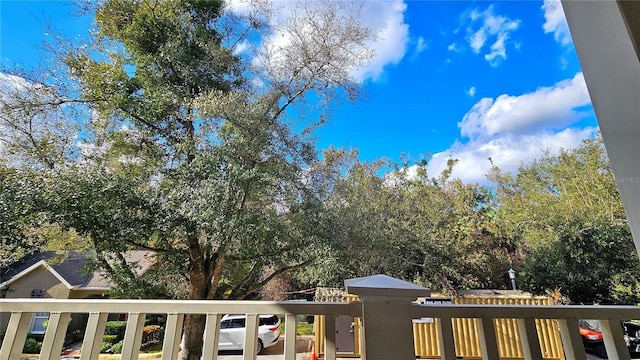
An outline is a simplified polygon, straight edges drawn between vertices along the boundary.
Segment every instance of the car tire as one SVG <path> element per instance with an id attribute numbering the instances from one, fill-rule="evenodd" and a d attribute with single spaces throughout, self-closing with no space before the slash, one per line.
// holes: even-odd
<path id="1" fill-rule="evenodd" d="M 257 350 L 257 352 L 255 353 L 259 354 L 263 351 L 264 347 L 262 340 L 258 339 Z"/>

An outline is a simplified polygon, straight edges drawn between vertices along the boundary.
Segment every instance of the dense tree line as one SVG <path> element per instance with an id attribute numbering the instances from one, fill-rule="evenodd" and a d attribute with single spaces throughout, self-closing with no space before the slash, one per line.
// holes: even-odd
<path id="1" fill-rule="evenodd" d="M 516 177 L 502 173 L 495 168 L 490 177 L 494 182 L 499 206 L 496 215 L 496 222 L 502 231 L 522 248 L 523 257 L 520 262 L 523 286 L 534 293 L 542 293 L 557 289 L 573 303 L 638 303 L 640 299 L 640 265 L 613 175 L 611 171 L 602 139 L 598 138 L 585 140 L 577 149 L 565 150 L 556 155 L 548 154 L 530 164 L 521 167 Z"/>
<path id="2" fill-rule="evenodd" d="M 423 162 L 412 168 L 418 170 L 410 175 L 407 166 L 382 162 L 360 163 L 352 154 L 342 153 L 351 159 L 348 168 L 337 181 L 327 205 L 335 219 L 332 236 L 342 247 L 343 255 L 335 257 L 334 271 L 327 274 L 336 283 L 346 277 L 384 273 L 417 282 L 438 292 L 453 293 L 462 289 L 496 288 L 500 289 L 511 288 L 507 273 L 510 267 L 518 271 L 518 288 L 537 294 L 561 294 L 564 301 L 575 303 L 638 303 L 640 299 L 640 265 L 601 137 L 586 140 L 579 148 L 563 150 L 557 155 L 548 154 L 529 164 L 523 164 L 516 174 L 508 174 L 495 167 L 488 176 L 487 185 L 469 184 L 449 178 L 450 170 L 436 178 L 427 176 L 428 166 Z"/>

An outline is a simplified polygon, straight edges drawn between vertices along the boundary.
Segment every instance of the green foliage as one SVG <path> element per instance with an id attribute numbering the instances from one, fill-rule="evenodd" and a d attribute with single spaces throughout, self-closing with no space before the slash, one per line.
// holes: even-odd
<path id="1" fill-rule="evenodd" d="M 124 338 L 127 322 L 125 321 L 107 321 L 105 325 L 105 335 L 112 335 L 116 336 L 118 340 L 120 340 Z"/>
<path id="2" fill-rule="evenodd" d="M 123 345 L 123 341 L 120 341 L 112 346 L 109 350 L 108 352 L 114 354 L 121 354 L 122 352 Z"/>
<path id="3" fill-rule="evenodd" d="M 524 255 L 520 262 L 519 283 L 526 289 L 538 294 L 558 290 L 574 303 L 638 303 L 640 292 L 635 291 L 640 285 L 638 277 L 640 262 L 635 251 L 629 228 L 601 138 L 586 140 L 579 148 L 560 152 L 557 156 L 546 155 L 534 162 L 521 168 L 516 178 L 494 172 L 500 206 L 495 218 L 497 227 L 514 240 L 523 249 Z"/>
<path id="4" fill-rule="evenodd" d="M 19 66 L 14 69 L 7 69 L 3 67 L 2 71 L 7 77 L 2 85 L 2 96 L 0 100 L 0 142 L 0 166 L 4 164 L 14 167 L 23 168 L 54 169 L 70 159 L 76 155 L 74 144 L 79 127 L 78 118 L 86 108 L 77 103 L 73 106 L 67 106 L 70 99 L 64 95 L 66 91 L 65 86 L 56 80 L 46 81 L 34 77 L 32 73 Z"/>
<path id="5" fill-rule="evenodd" d="M 309 324 L 299 323 L 297 326 L 297 335 L 310 335 L 314 334 L 314 324 Z"/>
<path id="6" fill-rule="evenodd" d="M 105 353 L 109 352 L 109 351 L 113 345 L 113 343 L 106 341 L 102 341 L 100 351 L 100 353 Z"/>
<path id="7" fill-rule="evenodd" d="M 145 318 L 145 326 L 150 325 L 159 325 L 160 327 L 164 327 L 166 322 L 166 315 L 162 314 L 148 314 Z"/>
<path id="8" fill-rule="evenodd" d="M 0 224 L 0 268 L 6 268 L 14 262 L 44 246 L 42 238 L 38 236 L 37 231 L 38 226 L 37 221 L 36 199 L 40 188 L 35 180 L 30 177 L 30 172 L 6 167 L 0 161 Z"/>
<path id="9" fill-rule="evenodd" d="M 517 283 L 520 288 L 542 295 L 552 293 L 572 303 L 638 303 L 640 283 L 638 277 L 640 266 L 614 180 L 600 139 L 592 139 L 577 148 L 553 156 L 548 154 L 530 164 L 523 166 L 515 178 L 495 168 L 490 176 L 495 188 L 466 184 L 448 177 L 447 171 L 440 178 L 429 178 L 424 162 L 416 162 L 414 175 L 408 176 L 409 165 L 386 162 L 360 163 L 356 154 L 334 149 L 324 153 L 327 169 L 335 179 L 324 202 L 329 210 L 321 222 L 330 229 L 333 242 L 323 251 L 321 265 L 298 273 L 298 278 L 311 282 L 314 277 L 323 285 L 342 287 L 343 279 L 383 273 L 422 284 L 435 291 L 453 294 L 460 289 L 489 288 L 510 288 L 506 272 L 512 266 L 518 273 Z"/>
<path id="10" fill-rule="evenodd" d="M 277 67 L 255 68 L 233 53 L 233 45 L 245 41 L 260 41 L 268 31 L 268 5 L 244 17 L 236 14 L 225 16 L 222 1 L 104 1 L 95 6 L 96 26 L 95 41 L 85 47 L 59 47 L 68 50 L 58 54 L 81 91 L 79 102 L 91 108 L 95 117 L 91 124 L 83 124 L 83 155 L 44 177 L 44 219 L 64 230 L 72 230 L 82 239 L 88 239 L 96 254 L 96 265 L 104 268 L 116 285 L 112 297 L 243 298 L 256 294 L 260 287 L 275 276 L 314 261 L 317 244 L 327 238 L 317 225 L 322 205 L 317 196 L 315 183 L 306 180 L 306 169 L 316 161 L 313 143 L 307 132 L 295 133 L 286 110 L 312 92 L 325 106 L 342 94 L 355 97 L 358 87 L 344 70 L 358 65 L 371 55 L 364 44 L 373 35 L 353 18 L 333 15 L 348 10 L 345 4 L 322 2 L 296 10 L 299 21 L 307 17 L 345 35 L 326 40 L 341 42 L 322 50 L 322 60 L 312 56 L 290 61 L 274 60 Z M 301 41 L 290 45 L 299 49 L 281 49 L 289 58 L 317 54 L 318 37 L 327 37 L 332 31 L 310 34 L 303 30 L 304 21 L 279 29 L 301 35 Z M 158 266 L 142 277 L 135 271 L 135 264 L 125 263 L 123 253 L 134 248 L 153 251 Z M 264 81 L 264 88 L 246 87 L 247 79 Z M 272 53 L 260 54 L 266 62 Z M 300 120 L 316 125 L 301 114 Z"/>
<path id="11" fill-rule="evenodd" d="M 444 176 L 440 178 L 429 178 L 423 161 L 415 164 L 415 175 L 408 175 L 408 164 L 397 164 L 389 162 L 360 163 L 357 159 L 357 154 L 340 151 L 327 151 L 324 155 L 328 162 L 343 164 L 344 170 L 335 175 L 338 179 L 326 201 L 332 217 L 322 220 L 331 225 L 333 246 L 315 272 L 324 276 L 322 285 L 342 286 L 341 282 L 346 278 L 372 275 L 382 273 L 422 284 L 436 291 L 454 293 L 456 289 L 475 288 L 494 288 L 503 286 L 502 274 L 511 250 L 494 239 L 489 219 L 493 210 L 492 195 L 488 189 L 481 186 L 464 184 L 458 180 L 451 180 Z M 386 173 L 384 177 L 379 176 L 381 172 Z"/>
<path id="12" fill-rule="evenodd" d="M 360 21 L 349 2 L 319 1 L 291 8 L 294 20 L 277 27 L 295 41 L 276 49 L 261 43 L 273 33 L 268 21 L 270 5 L 255 1 L 247 14 L 225 14 L 224 1 L 179 0 L 107 0 L 92 5 L 95 12 L 95 30 L 86 44 L 78 45 L 64 42 L 50 46 L 62 62 L 49 81 L 61 85 L 46 87 L 59 106 L 40 113 L 68 108 L 77 136 L 51 138 L 53 147 L 30 146 L 37 151 L 26 166 L 38 173 L 38 181 L 26 187 L 28 193 L 42 186 L 37 225 L 48 224 L 62 233 L 72 233 L 95 251 L 96 265 L 105 269 L 115 286 L 112 296 L 140 298 L 239 299 L 256 296 L 263 285 L 276 276 L 314 262 L 317 251 L 328 239 L 326 229 L 319 225 L 323 209 L 316 176 L 309 171 L 318 159 L 309 132 L 325 119 L 333 100 L 357 98 L 359 86 L 347 69 L 356 69 L 373 55 L 367 44 L 375 37 Z M 185 350 L 190 358 L 200 358 L 204 317 L 186 317 Z M 127 262 L 125 253 L 130 250 L 145 250 L 154 254 L 154 270 L 141 275 L 135 263 Z M 79 152 L 71 157 L 63 139 L 80 139 Z M 254 48 L 253 57 L 236 56 L 239 44 Z M 24 110 L 40 103 L 28 97 L 20 103 Z M 317 100 L 318 108 L 308 109 L 307 97 Z M 14 121 L 28 118 L 20 113 L 8 113 Z M 290 113 L 289 108 L 296 104 L 305 105 Z M 11 232 L 22 233 L 21 223 Z"/>
<path id="13" fill-rule="evenodd" d="M 312 324 L 300 323 L 297 324 L 296 334 L 299 335 L 312 335 L 314 332 L 314 325 Z M 284 322 L 282 322 L 280 326 L 281 332 L 284 333 L 286 328 Z"/>
<path id="14" fill-rule="evenodd" d="M 106 353 L 111 351 L 111 349 L 114 345 L 122 340 L 122 337 L 121 337 L 117 335 L 104 335 L 102 340 L 100 353 Z"/>
<path id="15" fill-rule="evenodd" d="M 31 337 L 27 337 L 23 349 L 23 353 L 30 354 L 39 354 L 41 350 L 42 344 L 42 343 Z"/>
<path id="16" fill-rule="evenodd" d="M 104 335 L 102 341 L 104 342 L 102 343 L 107 343 L 114 344 L 120 340 L 121 340 L 118 335 Z"/>
<path id="17" fill-rule="evenodd" d="M 615 295 L 617 283 L 613 278 L 617 275 L 629 271 L 634 259 L 633 247 L 628 245 L 621 252 L 619 247 L 626 244 L 620 244 L 620 239 L 630 239 L 629 229 L 625 226 L 613 226 L 609 224 L 596 225 L 574 224 L 567 229 L 560 230 L 560 234 L 546 247 L 534 248 L 524 262 L 522 271 L 522 275 L 531 282 L 525 285 L 537 294 L 548 289 L 558 288 L 566 296 L 574 302 L 585 303 L 607 303 L 616 302 Z"/>

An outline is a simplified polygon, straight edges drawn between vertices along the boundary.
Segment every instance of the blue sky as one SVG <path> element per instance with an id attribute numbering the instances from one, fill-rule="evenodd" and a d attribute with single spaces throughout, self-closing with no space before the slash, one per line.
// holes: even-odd
<path id="1" fill-rule="evenodd" d="M 367 95 L 364 101 L 340 106 L 331 121 L 316 133 L 319 149 L 332 146 L 359 148 L 361 160 L 372 160 L 385 157 L 397 160 L 403 154 L 418 157 L 430 155 L 429 174 L 436 175 L 443 169 L 448 158 L 460 159 L 453 175 L 469 182 L 482 182 L 490 164 L 488 158 L 507 171 L 516 171 L 519 165 L 539 157 L 543 150 L 554 152 L 579 145 L 582 139 L 593 136 L 597 127 L 577 58 L 566 25 L 559 1 L 364 1 L 361 20 L 378 32 L 379 41 L 373 44 L 377 55 L 368 66 L 357 74 Z M 37 66 L 44 56 L 39 46 L 48 36 L 45 23 L 70 37 L 86 36 L 92 18 L 71 16 L 75 11 L 73 7 L 57 1 L 4 1 L 0 2 L 0 58 L 3 66 Z"/>

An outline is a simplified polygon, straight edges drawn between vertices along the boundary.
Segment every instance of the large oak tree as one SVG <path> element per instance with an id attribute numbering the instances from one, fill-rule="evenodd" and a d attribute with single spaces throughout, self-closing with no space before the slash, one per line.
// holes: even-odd
<path id="1" fill-rule="evenodd" d="M 95 26 L 88 44 L 62 42 L 51 47 L 66 72 L 42 81 L 39 89 L 50 92 L 42 112 L 21 116 L 17 109 L 30 109 L 43 97 L 24 97 L 19 90 L 3 97 L 4 126 L 14 126 L 6 148 L 19 148 L 23 139 L 22 157 L 10 162 L 13 167 L 31 167 L 41 187 L 38 212 L 44 223 L 80 234 L 119 287 L 120 295 L 132 297 L 183 296 L 189 299 L 242 299 L 255 294 L 266 282 L 284 272 L 309 264 L 327 236 L 317 224 L 322 207 L 312 172 L 318 157 L 309 131 L 322 122 L 335 100 L 358 98 L 360 84 L 350 75 L 373 56 L 367 44 L 374 39 L 373 33 L 359 22 L 357 3 L 322 1 L 287 3 L 287 18 L 273 19 L 281 15 L 268 3 L 255 1 L 236 11 L 219 0 L 106 0 L 86 8 L 95 14 Z M 65 154 L 69 138 L 28 137 L 20 133 L 20 125 L 53 116 L 63 114 L 67 124 L 80 126 L 77 136 L 80 154 Z M 189 315 L 185 320 L 183 359 L 200 359 L 205 317 Z M 127 263 L 124 253 L 132 249 L 147 250 L 154 254 L 155 272 L 144 277 L 137 276 L 134 263 Z M 47 132 L 49 121 L 40 121 L 42 131 Z M 76 107 L 83 111 L 68 113 Z"/>

